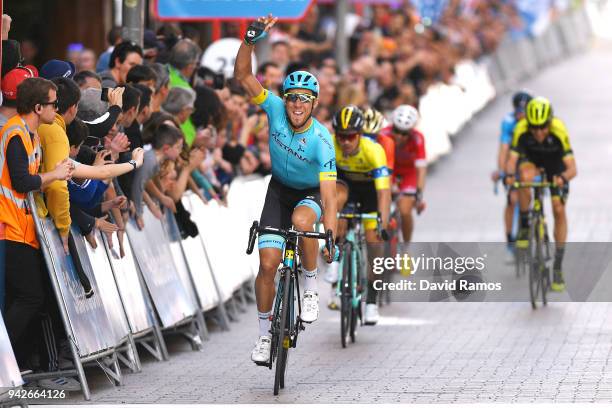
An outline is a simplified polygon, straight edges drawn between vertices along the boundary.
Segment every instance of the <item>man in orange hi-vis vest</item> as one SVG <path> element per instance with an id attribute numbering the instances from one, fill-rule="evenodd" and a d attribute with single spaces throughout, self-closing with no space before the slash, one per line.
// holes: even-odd
<path id="1" fill-rule="evenodd" d="M 72 175 L 73 164 L 67 160 L 60 163 L 50 172 L 38 174 L 41 154 L 38 137 L 35 132 L 40 124 L 49 124 L 53 122 L 57 108 L 56 86 L 50 81 L 40 78 L 27 78 L 17 87 L 17 114 L 8 120 L 0 132 L 0 223 L 3 224 L 5 249 L 6 308 L 4 318 L 9 336 L 14 350 L 19 355 L 23 335 L 32 320 L 40 310 L 45 299 L 44 276 L 46 270 L 37 237 L 32 211 L 27 202 L 27 193 L 43 189 L 55 180 L 68 180 Z"/>

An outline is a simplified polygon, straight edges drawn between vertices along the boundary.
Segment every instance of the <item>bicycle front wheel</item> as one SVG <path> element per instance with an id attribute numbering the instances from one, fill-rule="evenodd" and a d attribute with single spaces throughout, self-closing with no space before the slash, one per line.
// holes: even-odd
<path id="1" fill-rule="evenodd" d="M 536 221 L 527 251 L 529 270 L 529 281 L 530 299 L 532 307 L 535 311 L 537 307 L 538 296 L 541 289 L 541 266 L 539 254 L 541 249 L 539 241 L 537 237 L 538 230 Z"/>
<path id="2" fill-rule="evenodd" d="M 284 388 L 284 380 L 288 355 L 288 351 L 291 342 L 290 338 L 289 321 L 290 301 L 292 289 L 291 280 L 291 272 L 288 268 L 284 270 L 283 281 L 283 291 L 281 301 L 280 310 L 281 316 L 279 324 L 279 333 L 276 347 L 277 353 L 274 388 L 274 395 L 278 395 L 279 391 L 279 388 Z"/>
<path id="3" fill-rule="evenodd" d="M 349 334 L 351 317 L 352 301 L 351 289 L 352 291 L 351 280 L 352 263 L 351 260 L 351 245 L 346 242 L 344 249 L 342 267 L 342 281 L 338 283 L 341 285 L 341 343 L 343 348 L 346 348 L 347 341 Z"/>

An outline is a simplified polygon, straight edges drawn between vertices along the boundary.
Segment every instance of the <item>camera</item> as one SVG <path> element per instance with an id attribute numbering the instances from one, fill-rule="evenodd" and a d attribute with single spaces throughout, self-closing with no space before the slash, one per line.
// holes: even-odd
<path id="1" fill-rule="evenodd" d="M 225 77 L 223 73 L 216 73 L 209 68 L 202 66 L 196 70 L 196 75 L 202 79 L 206 85 L 215 89 L 223 89 L 225 85 Z"/>
<path id="2" fill-rule="evenodd" d="M 109 90 L 112 88 L 102 88 L 101 93 L 101 100 L 107 102 L 109 101 L 108 96 Z"/>

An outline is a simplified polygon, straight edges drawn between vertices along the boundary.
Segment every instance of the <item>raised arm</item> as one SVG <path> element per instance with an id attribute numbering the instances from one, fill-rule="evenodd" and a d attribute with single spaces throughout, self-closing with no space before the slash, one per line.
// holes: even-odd
<path id="1" fill-rule="evenodd" d="M 129 172 L 135 169 L 133 165 L 129 163 L 112 164 L 95 166 L 90 166 L 82 164 L 76 166 L 72 174 L 72 176 L 76 178 L 93 179 L 98 179 L 103 180 L 119 176 Z M 136 168 L 142 167 L 144 151 L 140 148 L 136 148 L 132 153 L 132 158 L 136 163 Z"/>
<path id="2" fill-rule="evenodd" d="M 271 14 L 266 17 L 261 17 L 249 26 L 245 35 L 244 40 L 239 49 L 234 66 L 234 78 L 239 81 L 243 88 L 245 88 L 251 98 L 258 96 L 263 90 L 262 86 L 253 74 L 252 65 L 252 53 L 256 42 L 266 37 L 269 30 L 273 27 L 277 20 Z"/>

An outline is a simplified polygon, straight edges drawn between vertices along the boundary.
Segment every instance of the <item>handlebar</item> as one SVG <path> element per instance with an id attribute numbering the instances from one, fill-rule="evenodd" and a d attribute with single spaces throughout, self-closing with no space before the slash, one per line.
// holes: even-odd
<path id="1" fill-rule="evenodd" d="M 292 228 L 287 230 L 283 229 L 268 227 L 259 227 L 258 221 L 254 221 L 249 231 L 249 239 L 246 253 L 250 255 L 253 251 L 256 238 L 258 234 L 267 233 L 283 236 L 284 238 L 295 237 L 301 237 L 315 239 L 321 239 L 325 240 L 325 245 L 331 255 L 334 244 L 332 231 L 328 229 L 325 233 L 306 231 L 299 231 Z"/>
<path id="2" fill-rule="evenodd" d="M 515 182 L 511 185 L 515 188 L 539 188 L 537 187 L 546 188 L 553 187 L 553 188 L 557 187 L 557 185 L 553 183 L 549 182 Z"/>
<path id="3" fill-rule="evenodd" d="M 344 219 L 351 220 L 349 219 L 364 220 L 377 220 L 377 232 L 379 236 L 384 240 L 382 241 L 388 241 L 389 237 L 387 230 L 381 227 L 382 223 L 382 218 L 381 220 L 380 211 L 375 214 L 369 213 L 338 213 L 337 217 L 340 219 Z"/>

